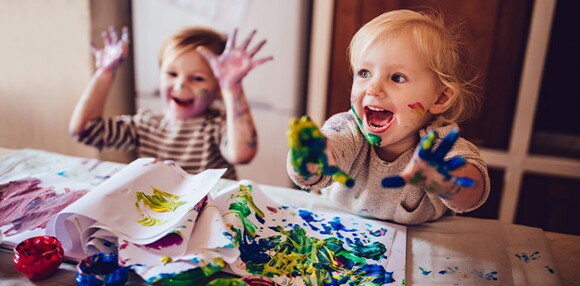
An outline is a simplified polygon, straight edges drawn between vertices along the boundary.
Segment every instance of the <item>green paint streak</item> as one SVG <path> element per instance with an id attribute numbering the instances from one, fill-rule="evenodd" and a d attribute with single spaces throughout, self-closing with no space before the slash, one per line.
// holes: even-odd
<path id="1" fill-rule="evenodd" d="M 147 195 L 143 192 L 137 192 L 136 194 L 137 200 L 136 205 L 141 201 L 153 211 L 158 213 L 165 212 L 171 212 L 176 210 L 176 209 L 187 202 L 183 201 L 179 201 L 180 196 L 174 195 L 160 190 L 154 187 L 150 187 L 154 190 L 154 195 L 151 196 Z"/>
<path id="2" fill-rule="evenodd" d="M 232 196 L 231 198 L 233 198 L 237 197 L 242 199 L 249 204 L 256 214 L 258 216 L 261 218 L 265 217 L 264 213 L 256 206 L 253 200 L 253 198 L 251 194 L 252 190 L 252 185 L 244 186 L 245 185 L 240 185 L 240 191 Z"/>
<path id="3" fill-rule="evenodd" d="M 238 192 L 230 196 L 230 199 L 239 198 L 241 199 L 241 202 L 235 202 L 231 204 L 228 209 L 234 213 L 244 226 L 245 230 L 251 237 L 255 237 L 256 233 L 257 226 L 250 220 L 248 218 L 252 212 L 249 208 L 253 209 L 257 216 L 264 219 L 264 214 L 255 204 L 251 195 L 252 189 L 252 185 L 245 186 L 240 184 L 240 188 Z M 238 244 L 239 246 L 240 233 L 237 233 Z"/>
<path id="4" fill-rule="evenodd" d="M 219 278 L 212 281 L 207 284 L 209 286 L 248 286 L 248 284 L 238 278 L 229 278 L 231 279 L 223 278 Z"/>
<path id="5" fill-rule="evenodd" d="M 140 213 L 142 219 L 137 222 L 142 225 L 147 227 L 151 227 L 164 224 L 168 221 L 164 221 L 151 217 L 153 216 L 142 214 L 144 213 Z"/>
<path id="6" fill-rule="evenodd" d="M 140 202 L 143 202 L 143 205 L 150 208 L 153 211 L 158 213 L 169 212 L 173 212 L 182 205 L 186 203 L 185 201 L 179 201 L 180 196 L 174 195 L 160 190 L 154 187 L 152 187 L 154 194 L 152 195 L 147 195 L 143 192 L 137 192 L 135 205 L 142 219 L 137 222 L 140 224 L 148 227 L 165 224 L 168 221 L 162 221 L 144 213 L 141 209 Z"/>
<path id="7" fill-rule="evenodd" d="M 387 249 L 386 249 L 385 245 L 379 242 L 375 242 L 372 244 L 367 246 L 353 243 L 352 243 L 348 245 L 352 247 L 352 252 L 354 256 L 362 257 L 375 260 L 380 260 Z"/>
<path id="8" fill-rule="evenodd" d="M 359 129 L 364 136 L 367 141 L 368 142 L 372 145 L 376 146 L 380 146 L 382 139 L 381 137 L 375 134 L 365 134 L 363 131 L 364 129 L 362 121 L 354 109 L 354 106 L 351 105 L 351 109 L 356 119 Z"/>
<path id="9" fill-rule="evenodd" d="M 214 258 L 213 262 L 202 266 L 201 269 L 206 277 L 208 277 L 218 272 L 224 268 L 226 264 L 221 257 L 216 257 L 218 258 Z"/>
<path id="10" fill-rule="evenodd" d="M 251 237 L 255 237 L 257 227 L 252 221 L 247 218 L 251 213 L 250 208 L 243 202 L 235 202 L 230 205 L 228 209 L 234 213 L 237 218 L 241 221 L 246 233 L 250 235 Z M 236 230 L 237 234 L 236 238 L 240 238 L 241 233 Z M 237 240 L 238 244 L 241 242 Z"/>
<path id="11" fill-rule="evenodd" d="M 414 173 L 410 180 L 409 179 L 410 184 L 417 186 L 421 185 L 427 178 L 427 177 L 423 175 L 423 170 L 418 170 L 418 171 Z"/>
<path id="12" fill-rule="evenodd" d="M 297 227 L 289 231 L 284 231 L 279 225 L 277 229 L 286 239 L 272 249 L 273 253 L 270 262 L 265 265 L 263 275 L 270 277 L 276 276 L 286 276 L 290 277 L 298 275 L 304 279 L 306 285 L 323 285 L 332 278 L 327 270 L 329 268 L 338 270 L 339 266 L 335 260 L 336 250 L 342 251 L 342 242 L 335 238 L 329 238 L 324 240 L 320 240 L 314 237 L 306 236 L 306 232 L 302 227 Z"/>

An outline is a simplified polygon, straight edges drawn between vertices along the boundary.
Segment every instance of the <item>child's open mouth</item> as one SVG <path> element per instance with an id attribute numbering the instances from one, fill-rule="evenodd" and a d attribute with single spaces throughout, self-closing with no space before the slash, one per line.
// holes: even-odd
<path id="1" fill-rule="evenodd" d="M 364 110 L 366 121 L 367 126 L 372 133 L 380 133 L 386 131 L 390 125 L 393 118 L 393 112 L 379 108 L 375 107 L 368 106 L 363 108 Z"/>
<path id="2" fill-rule="evenodd" d="M 177 105 L 181 107 L 185 107 L 189 106 L 193 104 L 194 100 L 193 98 L 187 99 L 180 99 L 176 97 L 172 97 L 173 100 Z"/>

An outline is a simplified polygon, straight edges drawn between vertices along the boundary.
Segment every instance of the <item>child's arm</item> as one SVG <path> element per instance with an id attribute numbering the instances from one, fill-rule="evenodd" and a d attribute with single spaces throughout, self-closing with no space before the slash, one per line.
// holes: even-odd
<path id="1" fill-rule="evenodd" d="M 287 134 L 289 142 L 290 151 L 288 157 L 287 169 L 290 176 L 294 178 L 299 178 L 302 183 L 306 185 L 312 185 L 316 183 L 321 179 L 322 175 L 331 175 L 332 179 L 350 188 L 354 186 L 354 180 L 336 166 L 335 160 L 332 154 L 331 147 L 327 144 L 326 139 L 312 120 L 306 116 L 304 116 L 298 120 L 294 118 L 290 123 L 290 129 Z"/>
<path id="2" fill-rule="evenodd" d="M 426 191 L 437 194 L 457 209 L 467 209 L 476 205 L 480 200 L 483 195 L 484 189 L 483 177 L 480 171 L 473 164 L 466 163 L 465 158 L 459 157 L 444 161 L 445 156 L 458 138 L 458 130 L 454 129 L 443 139 L 437 149 L 433 150 L 432 149 L 436 137 L 436 132 L 432 131 L 423 138 L 420 143 L 415 154 L 401 175 L 383 179 L 382 183 L 383 187 L 392 188 L 402 187 L 406 184 L 410 184 L 424 188 Z"/>
<path id="3" fill-rule="evenodd" d="M 266 41 L 264 40 L 259 43 L 253 48 L 249 50 L 249 44 L 256 32 L 255 30 L 250 34 L 240 46 L 236 47 L 235 45 L 237 30 L 236 28 L 228 38 L 225 50 L 219 57 L 203 47 L 197 49 L 206 59 L 209 63 L 220 85 L 223 98 L 226 110 L 227 126 L 226 131 L 226 138 L 222 140 L 222 154 L 231 164 L 246 163 L 251 162 L 257 151 L 257 135 L 251 112 L 244 93 L 242 83 L 243 78 L 252 70 L 256 67 L 274 58 L 272 56 L 254 60 L 253 56 L 262 48 Z"/>
<path id="4" fill-rule="evenodd" d="M 103 49 L 99 50 L 92 45 L 91 50 L 95 57 L 96 71 L 87 85 L 74 109 L 69 125 L 70 134 L 76 135 L 80 134 L 85 123 L 90 120 L 97 117 L 102 116 L 104 107 L 109 91 L 114 79 L 114 74 L 127 54 L 129 40 L 128 29 L 124 27 L 122 33 L 121 39 L 119 39 L 115 30 L 112 26 L 108 32 L 103 32 L 102 34 L 104 45 Z"/>

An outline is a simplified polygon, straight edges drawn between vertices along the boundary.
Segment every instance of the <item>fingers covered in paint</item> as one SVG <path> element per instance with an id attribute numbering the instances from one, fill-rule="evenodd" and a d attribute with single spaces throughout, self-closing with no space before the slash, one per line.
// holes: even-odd
<path id="1" fill-rule="evenodd" d="M 254 47 L 250 49 L 250 44 L 257 31 L 253 30 L 242 43 L 242 44 L 236 47 L 236 41 L 238 30 L 236 29 L 229 35 L 224 52 L 219 56 L 202 46 L 198 47 L 197 50 L 209 63 L 214 74 L 222 86 L 228 87 L 234 85 L 240 84 L 244 77 L 252 70 L 256 67 L 274 58 L 271 56 L 255 59 L 253 58 L 261 49 L 265 44 L 267 40 L 263 40 Z"/>
<path id="2" fill-rule="evenodd" d="M 129 32 L 127 27 L 123 27 L 120 39 L 115 28 L 111 26 L 108 30 L 102 32 L 103 47 L 100 50 L 95 44 L 91 43 L 91 51 L 95 58 L 95 64 L 97 69 L 106 72 L 115 72 L 120 66 L 128 53 L 129 37 Z"/>
<path id="3" fill-rule="evenodd" d="M 459 137 L 458 133 L 458 129 L 455 128 L 445 137 L 441 141 L 437 148 L 434 148 L 435 139 L 439 136 L 436 132 L 432 131 L 422 138 L 414 156 L 401 175 L 384 178 L 381 183 L 384 188 L 397 188 L 402 187 L 407 184 L 418 186 L 423 188 L 427 191 L 438 194 L 442 197 L 449 199 L 463 188 L 476 186 L 474 180 L 466 177 L 455 177 L 450 173 L 465 166 L 466 162 L 465 158 L 461 157 L 455 157 L 446 161 L 444 159 Z"/>
<path id="4" fill-rule="evenodd" d="M 295 172 L 307 180 L 316 175 L 327 175 L 331 176 L 333 180 L 338 182 L 350 188 L 354 186 L 354 180 L 343 171 L 336 166 L 329 165 L 327 156 L 325 152 L 326 148 L 326 139 L 314 122 L 307 116 L 303 116 L 299 119 L 293 118 L 290 123 L 290 128 L 287 133 L 288 140 L 290 148 L 290 162 Z"/>

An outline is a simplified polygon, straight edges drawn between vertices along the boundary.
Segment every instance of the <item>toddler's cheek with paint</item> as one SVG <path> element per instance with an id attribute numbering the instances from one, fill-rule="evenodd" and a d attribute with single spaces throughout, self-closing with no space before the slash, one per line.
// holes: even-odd
<path id="1" fill-rule="evenodd" d="M 416 102 L 408 104 L 408 106 L 411 110 L 414 115 L 419 117 L 423 117 L 426 113 L 426 109 L 424 107 L 421 103 L 422 102 Z"/>

